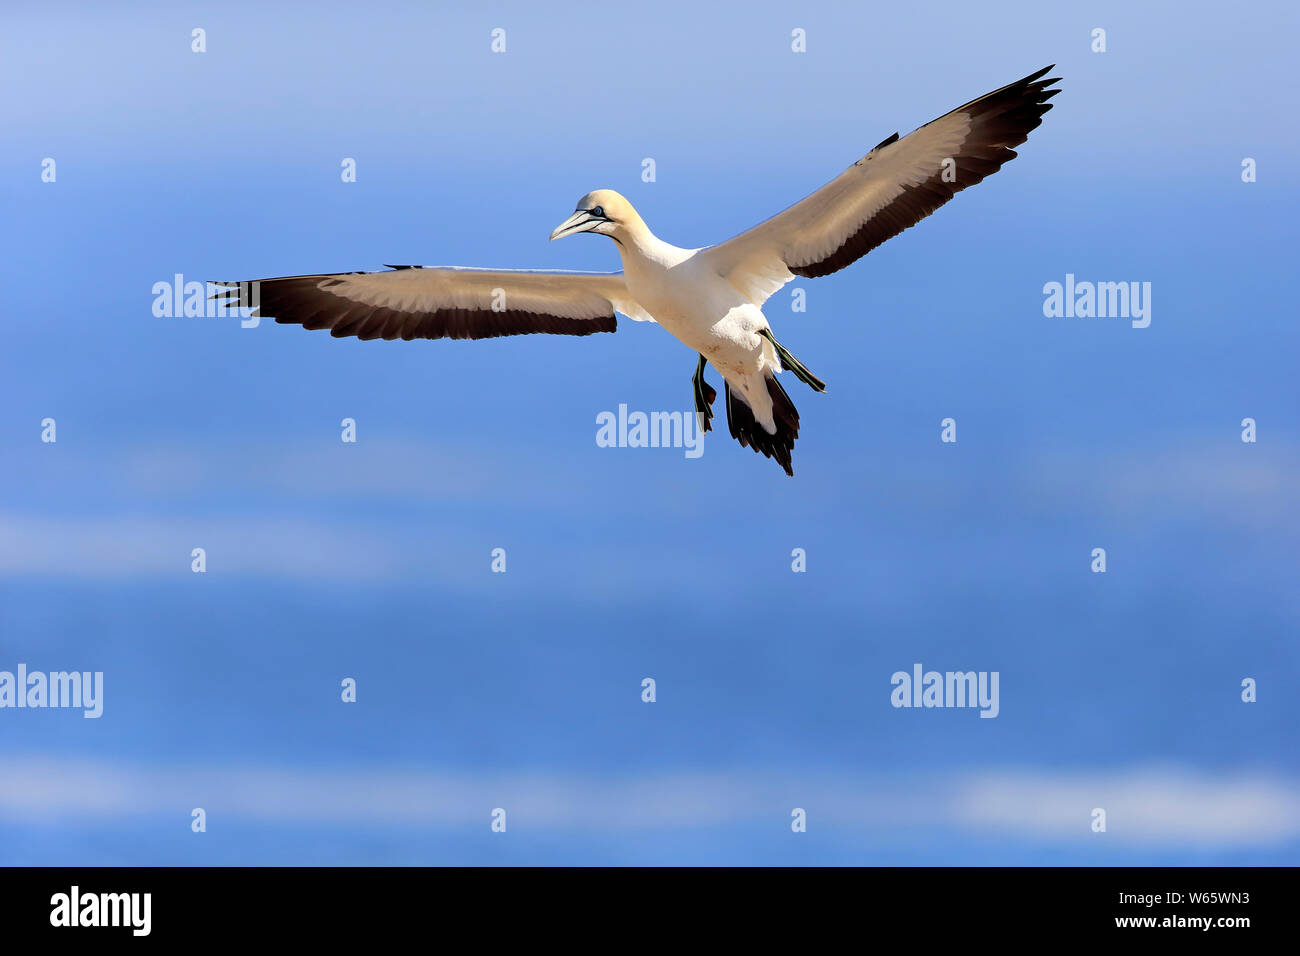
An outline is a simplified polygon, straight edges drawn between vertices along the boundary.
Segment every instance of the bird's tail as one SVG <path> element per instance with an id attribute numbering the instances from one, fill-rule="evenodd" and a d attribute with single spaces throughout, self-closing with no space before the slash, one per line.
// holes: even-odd
<path id="1" fill-rule="evenodd" d="M 727 416 L 730 433 L 743 447 L 752 447 L 756 452 L 773 459 L 782 466 L 787 475 L 793 476 L 792 452 L 799 429 L 799 416 L 796 408 L 772 372 L 765 373 L 766 388 L 772 403 L 772 416 L 776 431 L 770 434 L 755 418 L 752 410 L 741 393 L 734 393 L 730 385 L 724 381 Z"/>

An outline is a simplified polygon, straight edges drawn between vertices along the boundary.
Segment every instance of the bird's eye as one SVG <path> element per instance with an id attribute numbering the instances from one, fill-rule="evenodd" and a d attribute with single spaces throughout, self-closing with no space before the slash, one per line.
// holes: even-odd
<path id="1" fill-rule="evenodd" d="M 598 205 L 591 210 L 591 214 L 597 217 L 605 218 L 605 214 L 602 206 Z"/>

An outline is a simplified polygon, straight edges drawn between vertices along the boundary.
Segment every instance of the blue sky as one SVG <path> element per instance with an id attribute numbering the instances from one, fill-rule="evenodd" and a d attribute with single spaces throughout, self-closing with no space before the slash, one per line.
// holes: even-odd
<path id="1" fill-rule="evenodd" d="M 0 669 L 104 671 L 105 713 L 0 709 L 0 862 L 13 864 L 388 863 L 1138 864 L 1295 863 L 1300 845 L 1296 477 L 1300 464 L 1293 290 L 1297 125 L 1282 120 L 1298 14 L 1279 3 L 1240 13 L 1212 4 L 951 5 L 890 11 L 828 4 L 494 5 L 277 5 L 203 4 L 11 7 L 0 47 L 9 342 L 0 358 Z M 617 335 L 407 343 L 359 342 L 286 326 L 152 315 L 153 283 L 377 268 L 386 262 L 615 270 L 614 246 L 590 236 L 548 245 L 546 235 L 591 188 L 619 188 L 661 237 L 687 247 L 722 240 L 800 198 L 882 140 L 1053 61 L 1064 91 L 1013 164 L 841 274 L 805 281 L 807 312 L 791 312 L 790 286 L 765 306 L 780 339 L 831 386 L 825 396 L 787 385 L 803 416 L 793 478 L 716 431 L 696 461 L 676 449 L 598 448 L 600 411 L 689 409 L 694 356 L 659 327 L 622 321 Z M 1000 673 L 1000 714 L 890 707 L 892 673 L 924 667 Z M 1044 317 L 1042 288 L 1065 278 L 1152 283 L 1152 323 Z M 958 421 L 957 444 L 938 441 L 943 418 Z M 207 573 L 190 572 L 191 548 L 207 549 Z M 1107 573 L 1090 573 L 1092 548 L 1107 549 Z M 339 441 L 342 418 L 357 420 L 357 443 Z M 190 832 L 192 808 L 208 811 L 207 833 Z M 790 832 L 793 807 L 808 811 L 807 833 Z M 207 53 L 190 52 L 192 28 L 207 30 Z M 357 160 L 357 183 L 340 182 L 342 158 Z M 357 703 L 340 702 L 342 678 L 357 680 Z M 789 51 L 793 28 L 807 30 L 807 53 Z M 1107 832 L 1090 830 L 1092 808 L 1107 808 Z M 808 572 L 791 573 L 791 549 L 806 550 Z M 1090 52 L 1093 28 L 1107 29 L 1107 52 Z M 57 420 L 57 443 L 40 441 L 42 419 Z M 507 549 L 508 573 L 489 570 L 496 547 Z M 1258 681 L 1258 702 L 1240 701 L 1245 677 Z M 506 29 L 506 53 L 489 51 L 494 27 Z M 1257 420 L 1258 441 L 1240 441 L 1244 417 Z"/>

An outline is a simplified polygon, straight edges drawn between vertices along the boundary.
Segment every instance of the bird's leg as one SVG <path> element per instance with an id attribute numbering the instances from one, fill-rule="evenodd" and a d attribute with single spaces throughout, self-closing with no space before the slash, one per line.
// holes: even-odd
<path id="1" fill-rule="evenodd" d="M 759 329 L 758 334 L 766 339 L 774 346 L 783 369 L 790 371 L 799 379 L 818 392 L 826 392 L 826 384 L 816 376 L 779 343 L 777 342 L 769 329 Z"/>
<path id="2" fill-rule="evenodd" d="M 704 432 L 711 430 L 712 406 L 717 394 L 715 390 L 705 381 L 704 374 L 706 363 L 705 357 L 701 353 L 693 380 L 695 409 Z"/>

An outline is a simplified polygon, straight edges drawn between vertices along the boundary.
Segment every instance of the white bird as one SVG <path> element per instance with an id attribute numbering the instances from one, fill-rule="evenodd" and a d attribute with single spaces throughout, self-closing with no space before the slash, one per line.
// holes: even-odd
<path id="1" fill-rule="evenodd" d="M 717 246 L 684 249 L 655 237 L 628 200 L 613 190 L 599 189 L 581 198 L 574 213 L 550 234 L 551 240 L 586 232 L 608 235 L 617 245 L 624 269 L 621 274 L 396 266 L 390 271 L 308 275 L 227 284 L 215 297 L 285 322 L 363 339 L 479 338 L 532 333 L 579 335 L 616 331 L 616 311 L 634 320 L 657 322 L 699 356 L 693 383 L 698 421 L 708 431 L 716 392 L 703 379 L 706 362 L 723 375 L 729 431 L 741 444 L 774 459 L 792 476 L 791 454 L 799 428 L 799 415 L 776 376 L 785 369 L 819 392 L 826 386 L 775 340 L 761 307 L 774 292 L 796 276 L 815 277 L 838 271 L 933 212 L 959 191 L 998 171 L 1041 120 L 1059 78 L 1040 79 L 1051 66 L 948 112 L 901 139 L 896 132 L 822 188 L 759 225 Z"/>

